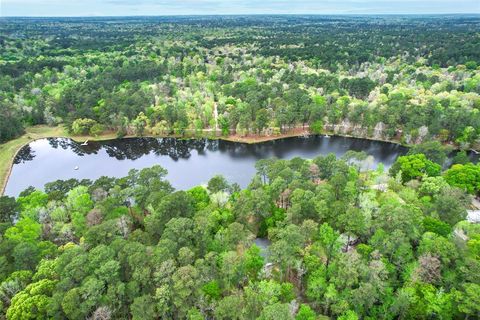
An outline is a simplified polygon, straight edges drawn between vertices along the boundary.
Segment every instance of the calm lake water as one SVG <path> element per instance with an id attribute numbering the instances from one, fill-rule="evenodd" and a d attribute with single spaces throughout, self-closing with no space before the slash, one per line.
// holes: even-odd
<path id="1" fill-rule="evenodd" d="M 90 142 L 84 146 L 69 139 L 55 138 L 37 140 L 24 147 L 15 160 L 11 175 L 5 190 L 5 195 L 16 196 L 30 185 L 42 189 L 44 184 L 55 180 L 72 178 L 93 180 L 103 176 L 123 177 L 133 168 L 139 169 L 158 164 L 168 170 L 167 178 L 176 189 L 188 189 L 194 186 L 206 183 L 213 175 L 222 174 L 231 182 L 237 182 L 243 187 L 247 186 L 255 172 L 254 164 L 259 159 L 275 157 L 282 159 L 290 159 L 294 157 L 312 158 L 334 152 L 340 158 L 347 150 L 363 151 L 373 156 L 372 169 L 382 162 L 388 169 L 398 156 L 407 153 L 407 148 L 395 144 L 354 138 L 311 136 L 307 138 L 289 138 L 256 144 L 248 144 L 216 140 L 201 139 L 181 140 L 170 138 L 136 138 L 122 139 L 100 142 Z"/>

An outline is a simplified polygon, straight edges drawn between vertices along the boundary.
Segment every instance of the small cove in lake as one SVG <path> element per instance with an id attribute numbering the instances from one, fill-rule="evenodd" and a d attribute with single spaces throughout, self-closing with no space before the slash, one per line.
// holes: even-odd
<path id="1" fill-rule="evenodd" d="M 168 170 L 167 178 L 176 189 L 188 189 L 194 186 L 207 183 L 210 178 L 217 174 L 223 174 L 230 183 L 236 182 L 242 187 L 246 187 L 255 173 L 254 165 L 257 160 L 274 157 L 281 159 L 290 159 L 295 157 L 310 158 L 331 153 L 340 157 L 349 150 L 363 151 L 372 156 L 371 168 L 375 168 L 380 162 L 388 169 L 398 156 L 406 154 L 408 148 L 393 143 L 337 136 L 328 137 L 321 136 L 295 137 L 250 144 L 220 140 L 160 138 L 128 138 L 97 142 L 91 141 L 86 146 L 67 138 L 50 138 L 34 141 L 22 148 L 15 159 L 5 191 L 5 195 L 16 196 L 30 185 L 42 189 L 45 183 L 61 179 L 65 180 L 70 178 L 94 180 L 102 176 L 122 177 L 127 175 L 130 169 L 140 169 L 158 164 Z"/>

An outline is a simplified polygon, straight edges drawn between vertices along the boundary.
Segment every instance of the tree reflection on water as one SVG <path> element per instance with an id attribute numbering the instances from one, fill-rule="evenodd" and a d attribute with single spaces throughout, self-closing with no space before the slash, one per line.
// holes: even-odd
<path id="1" fill-rule="evenodd" d="M 163 138 L 132 138 L 118 139 L 98 142 L 94 141 L 88 142 L 85 146 L 70 139 L 60 138 L 48 138 L 48 143 L 55 149 L 60 148 L 73 151 L 77 155 L 82 156 L 92 154 L 97 154 L 102 148 L 111 157 L 120 160 L 135 160 L 145 155 L 152 153 L 156 155 L 168 156 L 174 160 L 183 159 L 188 159 L 191 155 L 191 151 L 195 150 L 200 154 L 206 149 L 213 151 L 218 149 L 218 141 L 205 139 L 189 139 Z"/>
<path id="2" fill-rule="evenodd" d="M 15 157 L 13 163 L 15 164 L 19 164 L 24 162 L 33 160 L 35 158 L 35 154 L 30 145 L 30 144 L 27 145 L 21 148 Z"/>

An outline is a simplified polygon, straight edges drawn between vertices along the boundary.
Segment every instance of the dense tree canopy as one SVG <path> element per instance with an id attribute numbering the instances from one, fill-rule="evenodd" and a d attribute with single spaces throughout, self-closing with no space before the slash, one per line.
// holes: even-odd
<path id="1" fill-rule="evenodd" d="M 465 150 L 480 148 L 480 20 L 474 16 L 283 16 L 199 17 L 65 18 L 3 18 L 0 27 L 0 143 L 13 139 L 31 125 L 62 125 L 73 134 L 98 136 L 106 131 L 124 135 L 238 135 L 271 135 L 294 132 L 333 133 L 415 144 L 408 154 L 397 159 L 387 174 L 382 168 L 364 170 L 367 153 L 350 151 L 340 160 L 333 154 L 307 159 L 264 159 L 256 163 L 257 174 L 245 189 L 216 175 L 204 186 L 176 191 L 166 179 L 167 171 L 160 166 L 130 171 L 127 177 L 56 181 L 46 184 L 43 190 L 27 189 L 16 198 L 0 197 L 0 319 L 22 319 L 309 319 L 480 319 L 480 226 L 466 220 L 472 196 L 480 194 L 480 165 L 470 163 Z M 463 149 L 449 163 L 449 145 Z"/>
<path id="2" fill-rule="evenodd" d="M 442 175 L 409 174 L 406 183 L 379 170 L 361 172 L 358 166 L 330 155 L 313 159 L 263 160 L 257 163 L 257 175 L 247 189 L 234 188 L 221 176 L 213 177 L 206 187 L 196 187 L 187 191 L 175 191 L 165 179 L 166 171 L 158 166 L 141 170 L 132 170 L 127 177 L 119 179 L 103 177 L 97 181 L 57 181 L 48 185 L 44 191 L 30 190 L 17 199 L 1 197 L 2 222 L 0 246 L 0 312 L 9 319 L 86 319 L 156 319 L 160 318 L 217 319 L 321 319 L 328 317 L 343 319 L 423 319 L 439 317 L 444 319 L 477 318 L 480 311 L 478 303 L 480 257 L 478 248 L 479 226 L 465 221 L 469 190 L 455 181 L 463 171 L 472 172 L 474 165 L 454 166 Z M 404 160 L 398 159 L 400 166 L 410 162 L 427 163 L 426 155 L 417 153 Z M 255 246 L 254 239 L 260 236 L 268 238 L 271 243 L 268 248 Z M 378 188 L 379 183 L 386 183 L 386 188 Z"/>
<path id="3" fill-rule="evenodd" d="M 3 19 L 0 29 L 0 143 L 21 134 L 24 127 L 36 124 L 65 125 L 72 133 L 97 135 L 106 130 L 117 132 L 120 137 L 126 134 L 145 135 L 276 134 L 300 127 L 316 133 L 328 132 L 380 139 L 396 139 L 409 144 L 431 140 L 454 143 L 463 148 L 478 148 L 480 121 L 480 49 L 479 22 L 477 18 L 461 16 L 387 17 L 264 16 L 260 17 L 212 17 L 73 19 Z"/>

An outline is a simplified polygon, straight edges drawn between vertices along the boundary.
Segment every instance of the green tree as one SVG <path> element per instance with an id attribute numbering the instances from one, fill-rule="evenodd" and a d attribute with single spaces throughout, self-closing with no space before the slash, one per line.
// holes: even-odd
<path id="1" fill-rule="evenodd" d="M 321 134 L 323 131 L 323 122 L 321 120 L 317 120 L 310 125 L 310 129 L 312 133 L 317 134 Z"/>
<path id="2" fill-rule="evenodd" d="M 256 279 L 259 273 L 264 265 L 264 259 L 260 254 L 260 248 L 254 244 L 245 252 L 245 263 L 244 261 L 246 271 L 247 273 L 251 278 L 252 279 Z"/>
<path id="3" fill-rule="evenodd" d="M 139 297 L 136 297 L 130 307 L 131 314 L 133 319 L 143 320 L 143 319 L 147 320 L 152 319 L 152 320 L 157 318 L 155 310 L 155 305 L 153 300 L 150 295 L 144 295 Z"/>
<path id="4" fill-rule="evenodd" d="M 480 166 L 469 163 L 464 165 L 460 164 L 454 165 L 444 173 L 445 180 L 451 185 L 459 188 L 467 192 L 472 194 L 476 194 L 480 193 Z"/>
<path id="5" fill-rule="evenodd" d="M 431 217 L 425 217 L 422 222 L 425 231 L 433 232 L 439 235 L 446 237 L 452 232 L 452 228 L 450 225 L 439 220 Z"/>
<path id="6" fill-rule="evenodd" d="M 44 319 L 49 317 L 51 309 L 50 308 L 51 296 L 56 285 L 56 281 L 44 279 L 29 285 L 23 290 L 15 295 L 12 299 L 11 304 L 7 311 L 6 315 L 8 319 L 16 320 L 31 319 Z"/>
<path id="7" fill-rule="evenodd" d="M 76 119 L 72 124 L 71 129 L 73 134 L 78 135 L 84 135 L 88 134 L 95 125 L 98 123 L 94 120 L 86 118 L 79 118 L 81 119 Z"/>
<path id="8" fill-rule="evenodd" d="M 436 176 L 440 175 L 441 171 L 441 166 L 427 159 L 424 154 L 412 154 L 414 155 L 400 156 L 395 162 L 390 169 L 390 173 L 393 177 L 400 171 L 402 175 L 402 181 L 407 182 L 413 179 L 418 179 L 423 177 L 424 175 L 429 176 Z"/>
<path id="9" fill-rule="evenodd" d="M 202 286 L 202 291 L 208 296 L 213 299 L 218 300 L 221 296 L 221 290 L 217 281 L 216 280 L 212 280 L 214 281 L 211 281 Z"/>
<path id="10" fill-rule="evenodd" d="M 468 163 L 469 162 L 469 158 L 466 151 L 464 150 L 460 150 L 462 151 L 458 151 L 453 158 L 452 161 L 453 164 L 460 164 L 464 165 Z"/>
<path id="11" fill-rule="evenodd" d="M 442 145 L 440 142 L 433 140 L 414 145 L 409 151 L 407 155 L 421 154 L 425 154 L 426 158 L 440 165 L 443 165 L 445 161 L 450 150 Z"/>
<path id="12" fill-rule="evenodd" d="M 317 317 L 315 313 L 310 307 L 309 305 L 305 304 L 301 304 L 299 309 L 295 318 L 295 320 L 315 320 Z"/>
<path id="13" fill-rule="evenodd" d="M 15 198 L 7 196 L 0 196 L 0 223 L 12 223 L 14 219 L 18 214 L 19 212 L 17 203 L 15 199 Z"/>
<path id="14" fill-rule="evenodd" d="M 478 292 L 480 292 L 480 285 L 473 283 L 465 283 L 462 287 L 462 294 L 458 295 L 456 298 L 458 304 L 458 308 L 461 313 L 465 314 L 468 319 L 470 316 L 477 317 L 480 313 L 480 301 L 479 297 Z"/>
<path id="15" fill-rule="evenodd" d="M 188 311 L 188 306 L 193 305 L 193 303 L 196 299 L 196 290 L 198 287 L 199 275 L 197 270 L 195 267 L 188 265 L 189 266 L 180 267 L 172 276 L 172 290 L 173 304 L 177 309 L 179 316 L 184 316 Z"/>
<path id="16" fill-rule="evenodd" d="M 132 121 L 132 123 L 134 130 L 135 134 L 142 137 L 148 124 L 148 119 L 143 112 L 140 112 L 136 118 Z"/>
<path id="17" fill-rule="evenodd" d="M 224 177 L 220 175 L 215 176 L 209 180 L 207 188 L 211 193 L 215 193 L 223 191 L 227 191 L 229 187 L 228 183 Z"/>
<path id="18" fill-rule="evenodd" d="M 458 222 L 465 219 L 467 215 L 466 209 L 466 205 L 469 204 L 469 198 L 463 200 L 464 196 L 463 192 L 457 189 L 447 188 L 440 194 L 436 198 L 433 204 L 433 207 L 436 212 L 441 220 L 453 226 Z"/>

